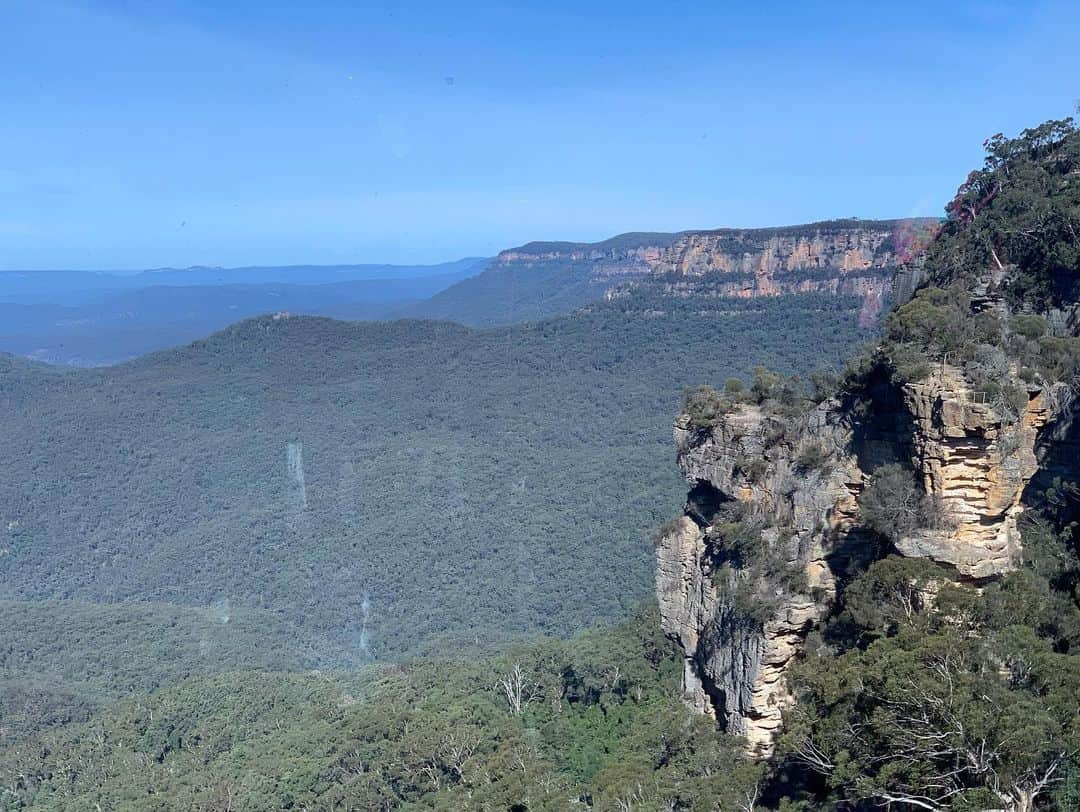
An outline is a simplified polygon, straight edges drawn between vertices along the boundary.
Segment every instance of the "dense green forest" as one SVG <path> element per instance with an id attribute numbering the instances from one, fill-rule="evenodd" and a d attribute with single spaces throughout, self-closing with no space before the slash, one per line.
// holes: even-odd
<path id="1" fill-rule="evenodd" d="M 744 805 L 758 790 L 762 768 L 742 761 L 736 740 L 718 734 L 710 720 L 692 715 L 678 697 L 679 664 L 659 631 L 656 613 L 638 611 L 634 619 L 610 631 L 586 633 L 569 642 L 549 640 L 480 661 L 421 660 L 404 666 L 372 666 L 353 674 L 233 673 L 198 679 L 120 704 L 92 720 L 0 752 L 0 809 L 98 806 L 113 810 L 182 809 L 200 810 L 335 809 L 374 810 L 397 808 L 482 809 L 651 808 L 665 796 L 703 804 Z"/>
<path id="2" fill-rule="evenodd" d="M 397 809 L 559 810 L 576 807 L 621 810 L 872 809 L 858 800 L 895 784 L 925 785 L 966 747 L 993 744 L 983 755 L 986 766 L 957 764 L 952 802 L 932 809 L 994 809 L 995 792 L 1025 781 L 1061 749 L 1075 746 L 1080 657 L 1060 652 L 1080 640 L 1080 612 L 1060 579 L 1076 583 L 1077 557 L 1047 535 L 1043 513 L 1024 530 L 1033 563 L 976 599 L 964 590 L 947 588 L 928 600 L 928 586 L 946 575 L 925 562 L 887 557 L 847 586 L 843 607 L 814 640 L 815 648 L 794 677 L 803 695 L 774 759 L 760 764 L 746 760 L 739 740 L 719 733 L 713 720 L 690 711 L 680 699 L 680 659 L 661 635 L 655 611 L 636 611 L 632 620 L 613 629 L 515 647 L 489 659 L 419 659 L 406 664 L 327 673 L 235 672 L 197 678 L 121 702 L 95 714 L 78 708 L 52 720 L 73 722 L 0 750 L 0 809 L 93 808 L 129 810 Z M 1041 790 L 1039 808 L 1070 810 L 1080 803 L 1080 770 L 1073 762 Z M 922 751 L 910 748 L 920 724 L 942 734 Z M 947 667 L 950 683 L 937 677 Z"/>
<path id="3" fill-rule="evenodd" d="M 14 682 L 40 676 L 77 696 L 151 688 L 178 677 L 238 668 L 341 667 L 463 647 L 486 651 L 540 634 L 566 635 L 600 620 L 617 620 L 652 591 L 650 529 L 679 507 L 683 488 L 671 464 L 670 425 L 685 380 L 722 380 L 764 363 L 792 372 L 835 363 L 859 340 L 854 300 L 796 297 L 735 304 L 719 313 L 648 318 L 612 308 L 527 326 L 479 332 L 447 323 L 350 324 L 315 318 L 264 318 L 243 322 L 203 341 L 113 368 L 69 372 L 8 359 L 0 365 L 6 476 L 0 482 L 0 678 Z M 113 671 L 98 673 L 85 660 L 92 645 Z M 116 623 L 117 635 L 99 632 Z"/>
<path id="4" fill-rule="evenodd" d="M 398 809 L 559 810 L 577 807 L 619 810 L 873 809 L 883 787 L 926 785 L 955 766 L 950 802 L 927 808 L 967 810 L 998 808 L 996 794 L 1033 777 L 1063 747 L 1075 747 L 1079 658 L 1054 650 L 1080 633 L 1080 612 L 1047 581 L 1062 573 L 1031 565 L 992 589 L 975 606 L 964 590 L 946 590 L 926 601 L 926 586 L 943 574 L 923 562 L 888 558 L 848 585 L 843 607 L 817 638 L 816 649 L 795 674 L 803 695 L 774 759 L 759 764 L 747 760 L 738 739 L 720 734 L 714 721 L 691 711 L 681 700 L 678 657 L 660 634 L 656 612 L 640 610 L 617 628 L 518 647 L 485 659 L 425 659 L 345 673 L 234 672 L 199 678 L 126 701 L 0 750 L 0 809 L 95 808 L 122 810 Z M 1041 789 L 1038 808 L 1072 810 L 1080 803 L 1080 769 L 1073 761 Z M 955 763 L 965 748 L 983 741 L 983 765 Z M 910 747 L 922 724 L 938 739 L 920 750 Z M 1004 675 L 987 653 L 1009 653 Z M 964 627 L 949 621 L 963 611 Z M 951 683 L 937 678 L 948 667 Z"/>

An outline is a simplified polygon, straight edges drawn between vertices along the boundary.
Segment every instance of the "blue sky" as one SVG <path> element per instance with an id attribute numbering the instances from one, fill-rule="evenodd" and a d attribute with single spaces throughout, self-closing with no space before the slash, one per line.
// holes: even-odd
<path id="1" fill-rule="evenodd" d="M 1074 2 L 884 3 L 676 3 L 650 2 L 436 3 L 135 0 L 0 0 L 0 268 L 134 268 L 159 266 L 432 261 L 487 254 L 533 239 L 594 240 L 624 231 L 785 224 L 840 216 L 881 217 L 938 213 L 966 172 L 980 161 L 982 139 L 1074 113 L 1080 93 L 1080 4 Z"/>

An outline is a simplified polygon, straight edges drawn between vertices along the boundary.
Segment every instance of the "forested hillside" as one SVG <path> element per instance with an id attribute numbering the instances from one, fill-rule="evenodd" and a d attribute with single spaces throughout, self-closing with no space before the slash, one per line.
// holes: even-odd
<path id="1" fill-rule="evenodd" d="M 423 301 L 402 309 L 401 315 L 422 318 L 447 319 L 471 326 L 492 326 L 539 320 L 565 314 L 603 298 L 605 293 L 619 283 L 641 278 L 649 273 L 660 252 L 674 242 L 678 235 L 661 233 L 627 233 L 596 243 L 536 242 L 502 252 L 480 273 Z"/>
<path id="2" fill-rule="evenodd" d="M 116 619 L 130 606 L 143 638 L 157 622 L 196 643 L 188 663 L 169 667 L 166 675 L 266 665 L 267 658 L 247 631 L 263 622 L 282 664 L 337 667 L 459 647 L 486 649 L 541 633 L 563 635 L 601 619 L 616 620 L 652 590 L 648 533 L 679 504 L 681 486 L 670 464 L 669 427 L 684 381 L 746 375 L 756 363 L 801 372 L 836 362 L 859 338 L 853 300 L 791 297 L 650 318 L 612 308 L 530 326 L 481 331 L 431 321 L 354 324 L 311 318 L 267 317 L 244 322 L 196 344 L 104 370 L 66 371 L 9 360 L 0 376 L 6 475 L 0 482 L 0 660 L 9 679 L 37 673 L 88 683 L 79 643 L 55 646 L 55 640 L 91 640 L 106 603 Z M 112 660 L 118 683 L 148 688 L 159 680 L 129 673 L 132 660 L 117 651 Z"/>
<path id="3" fill-rule="evenodd" d="M 662 797 L 680 798 L 684 804 L 746 804 L 754 799 L 762 769 L 741 757 L 736 739 L 719 734 L 706 718 L 691 719 L 676 694 L 679 665 L 660 633 L 655 612 L 637 612 L 632 620 L 611 631 L 587 633 L 572 641 L 548 641 L 479 661 L 420 661 L 401 667 L 370 667 L 356 674 L 230 674 L 196 680 L 121 704 L 86 723 L 0 752 L 0 809 L 45 808 L 87 804 L 115 810 L 172 809 L 209 810 L 323 809 L 562 810 L 572 807 L 653 809 Z"/>

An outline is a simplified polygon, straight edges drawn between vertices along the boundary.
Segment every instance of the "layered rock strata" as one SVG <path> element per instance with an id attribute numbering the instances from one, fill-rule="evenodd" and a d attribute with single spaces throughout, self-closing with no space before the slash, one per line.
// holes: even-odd
<path id="1" fill-rule="evenodd" d="M 915 422 L 913 464 L 926 492 L 940 501 L 945 520 L 945 529 L 920 531 L 897 542 L 898 551 L 907 556 L 928 558 L 955 568 L 960 577 L 980 579 L 1001 575 L 1017 567 L 1022 547 L 1018 527 L 1023 490 L 1039 467 L 1036 451 L 1039 435 L 1052 416 L 1041 388 L 1030 388 L 1026 405 L 1016 420 L 1004 422 L 992 404 L 971 388 L 957 369 L 943 364 L 925 381 L 904 386 L 904 401 Z"/>
<path id="2" fill-rule="evenodd" d="M 694 429 L 685 415 L 676 422 L 674 432 L 678 463 L 691 487 L 684 515 L 669 525 L 658 540 L 656 584 L 663 629 L 684 651 L 684 696 L 693 707 L 716 718 L 727 731 L 745 736 L 749 753 L 768 756 L 791 700 L 785 675 L 813 626 L 830 611 L 838 578 L 881 554 L 881 540 L 859 524 L 858 496 L 878 466 L 895 461 L 910 467 L 926 492 L 942 506 L 941 529 L 919 531 L 896 542 L 897 553 L 931 559 L 952 569 L 957 580 L 984 581 L 1017 567 L 1022 548 L 1017 527 L 1023 490 L 1039 467 L 1040 440 L 1057 415 L 1044 392 L 1032 386 L 1020 417 L 1006 421 L 970 387 L 959 370 L 942 364 L 926 380 L 898 388 L 880 381 L 857 418 L 850 403 L 826 402 L 800 418 L 786 420 L 749 404 L 736 407 L 711 429 Z M 750 573 L 719 567 L 708 543 L 720 506 L 735 500 L 762 523 L 761 541 L 802 577 L 799 586 L 756 585 L 770 591 L 770 611 L 765 618 L 751 616 L 731 598 L 732 584 Z M 809 446 L 816 446 L 814 471 L 801 463 Z"/>
<path id="3" fill-rule="evenodd" d="M 491 266 L 496 269 L 567 267 L 587 275 L 589 283 L 606 286 L 609 299 L 621 296 L 634 284 L 660 284 L 667 295 L 747 298 L 795 293 L 817 293 L 859 296 L 863 301 L 863 321 L 875 319 L 889 293 L 894 272 L 921 252 L 937 221 L 927 219 L 877 221 L 841 220 L 782 228 L 756 229 L 730 229 L 672 234 L 628 234 L 593 244 L 550 242 L 532 243 L 500 253 Z"/>

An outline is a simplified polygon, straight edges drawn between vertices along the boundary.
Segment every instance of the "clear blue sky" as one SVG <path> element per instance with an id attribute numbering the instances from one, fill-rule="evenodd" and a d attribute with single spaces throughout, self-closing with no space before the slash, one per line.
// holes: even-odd
<path id="1" fill-rule="evenodd" d="M 595 240 L 621 231 L 782 224 L 841 216 L 877 217 L 938 213 L 966 172 L 980 161 L 982 139 L 1073 113 L 1080 93 L 1080 2 L 872 2 L 678 3 L 656 2 L 418 3 L 272 0 L 0 0 L 0 268 L 131 268 L 159 266 L 432 261 L 489 253 L 532 239 Z"/>

